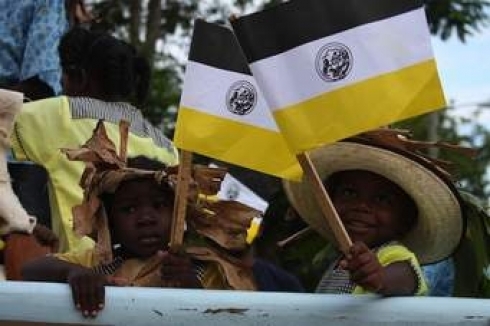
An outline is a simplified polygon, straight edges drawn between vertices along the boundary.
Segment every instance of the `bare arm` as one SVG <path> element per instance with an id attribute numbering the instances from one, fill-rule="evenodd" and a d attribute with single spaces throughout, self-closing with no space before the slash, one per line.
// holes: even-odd
<path id="1" fill-rule="evenodd" d="M 387 296 L 404 296 L 413 295 L 416 293 L 418 285 L 417 276 L 413 269 L 408 261 L 403 261 L 401 262 L 396 262 L 384 267 L 384 274 L 383 285 L 381 289 L 378 293 Z"/>
<path id="2" fill-rule="evenodd" d="M 105 304 L 105 285 L 116 285 L 116 281 L 113 277 L 95 273 L 92 269 L 70 263 L 50 256 L 46 256 L 29 262 L 25 264 L 22 270 L 22 275 L 24 280 L 33 281 L 60 282 L 68 283 L 71 289 L 73 301 L 76 308 L 81 311 L 84 317 L 95 317 L 99 311 L 103 309 Z"/>
<path id="3" fill-rule="evenodd" d="M 72 272 L 78 270 L 86 269 L 85 267 L 67 262 L 51 256 L 46 256 L 29 261 L 22 267 L 22 279 L 28 281 L 36 281 L 59 282 L 66 283 L 68 280 L 68 275 Z"/>

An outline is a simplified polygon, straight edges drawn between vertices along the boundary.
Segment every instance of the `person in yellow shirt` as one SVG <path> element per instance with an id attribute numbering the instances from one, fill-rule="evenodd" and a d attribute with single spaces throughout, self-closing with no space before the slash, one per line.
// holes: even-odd
<path id="1" fill-rule="evenodd" d="M 18 161 L 31 161 L 42 166 L 47 170 L 49 178 L 48 188 L 51 213 L 51 226 L 60 241 L 60 251 L 66 251 L 77 247 L 88 248 L 94 244 L 90 239 L 77 237 L 73 231 L 73 221 L 72 208 L 82 201 L 82 190 L 78 185 L 84 167 L 82 162 L 71 162 L 60 152 L 61 148 L 74 147 L 83 143 L 89 138 L 99 119 L 104 119 L 109 134 L 115 141 L 119 139 L 118 124 L 121 119 L 130 122 L 128 156 L 144 155 L 170 165 L 178 165 L 178 152 L 170 140 L 165 137 L 161 131 L 144 118 L 140 110 L 129 101 L 134 98 L 138 106 L 143 104 L 149 89 L 150 69 L 148 61 L 138 55 L 134 47 L 106 33 L 90 31 L 76 26 L 68 31 L 60 41 L 59 51 L 63 73 L 62 83 L 65 96 L 55 97 L 25 104 L 15 122 L 14 131 L 11 138 L 13 155 Z"/>

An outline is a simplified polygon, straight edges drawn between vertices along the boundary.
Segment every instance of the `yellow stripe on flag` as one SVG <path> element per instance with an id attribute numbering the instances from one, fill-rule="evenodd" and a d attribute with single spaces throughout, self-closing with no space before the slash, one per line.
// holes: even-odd
<path id="1" fill-rule="evenodd" d="M 265 173 L 292 180 L 300 180 L 302 172 L 294 157 L 286 146 L 285 142 L 280 133 L 218 117 L 218 116 L 203 113 L 198 110 L 186 107 L 180 107 L 178 121 L 174 141 L 177 147 L 190 151 L 195 151 L 206 156 L 218 158 L 223 161 L 227 162 Z M 266 159 L 257 160 L 257 157 Z"/>
<path id="2" fill-rule="evenodd" d="M 274 112 L 275 118 L 290 146 L 297 153 L 317 147 L 325 143 L 330 143 L 350 136 L 365 131 L 397 121 L 439 109 L 445 107 L 445 101 L 437 71 L 435 60 L 428 61 L 369 79 L 334 91 L 329 92 L 294 105 L 286 107 Z"/>

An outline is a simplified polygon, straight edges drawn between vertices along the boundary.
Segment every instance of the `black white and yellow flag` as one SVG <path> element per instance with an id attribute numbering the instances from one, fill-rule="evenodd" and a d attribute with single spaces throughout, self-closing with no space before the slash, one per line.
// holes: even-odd
<path id="1" fill-rule="evenodd" d="M 284 136 L 296 154 L 367 130 L 445 107 L 445 102 L 431 46 L 430 35 L 422 1 L 416 0 L 293 0 L 266 10 L 242 17 L 232 22 L 233 28 L 250 65 L 252 71 Z"/>
<path id="2" fill-rule="evenodd" d="M 302 172 L 294 154 L 290 151 L 284 138 L 278 128 L 261 92 L 252 76 L 245 57 L 231 29 L 201 20 L 196 20 L 185 75 L 174 140 L 177 147 L 251 169 L 283 178 L 296 180 L 300 179 Z"/>

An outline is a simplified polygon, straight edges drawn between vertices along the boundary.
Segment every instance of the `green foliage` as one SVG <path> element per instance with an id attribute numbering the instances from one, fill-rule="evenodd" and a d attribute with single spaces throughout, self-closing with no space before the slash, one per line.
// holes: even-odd
<path id="1" fill-rule="evenodd" d="M 440 150 L 438 154 L 439 159 L 450 162 L 454 162 L 450 170 L 459 182 L 460 186 L 469 192 L 482 198 L 486 198 L 490 196 L 490 186 L 488 178 L 486 176 L 487 168 L 490 161 L 490 133 L 488 128 L 478 122 L 476 116 L 459 117 L 453 114 L 454 108 L 449 107 L 445 110 L 436 112 L 439 117 L 436 133 L 438 135 L 437 140 L 452 144 L 457 144 L 475 149 L 477 152 L 474 158 L 463 155 L 457 152 L 446 150 Z M 396 123 L 394 126 L 398 128 L 402 128 L 411 130 L 415 139 L 430 139 L 428 132 L 429 128 L 428 115 L 424 115 Z"/>
<path id="2" fill-rule="evenodd" d="M 167 67 L 162 69 L 154 70 L 152 75 L 151 92 L 147 104 L 143 110 L 144 115 L 155 125 L 161 125 L 166 132 L 167 136 L 171 136 L 174 128 L 174 124 L 176 120 L 176 115 L 177 109 L 176 105 L 179 101 L 180 97 L 180 88 L 179 86 L 181 82 L 180 77 L 172 68 Z"/>
<path id="3" fill-rule="evenodd" d="M 431 33 L 439 36 L 444 40 L 448 39 L 454 31 L 458 38 L 464 42 L 468 36 L 471 36 L 474 32 L 478 32 L 482 25 L 488 22 L 488 15 L 486 11 L 489 9 L 490 3 L 484 0 L 426 0 L 426 7 Z"/>

